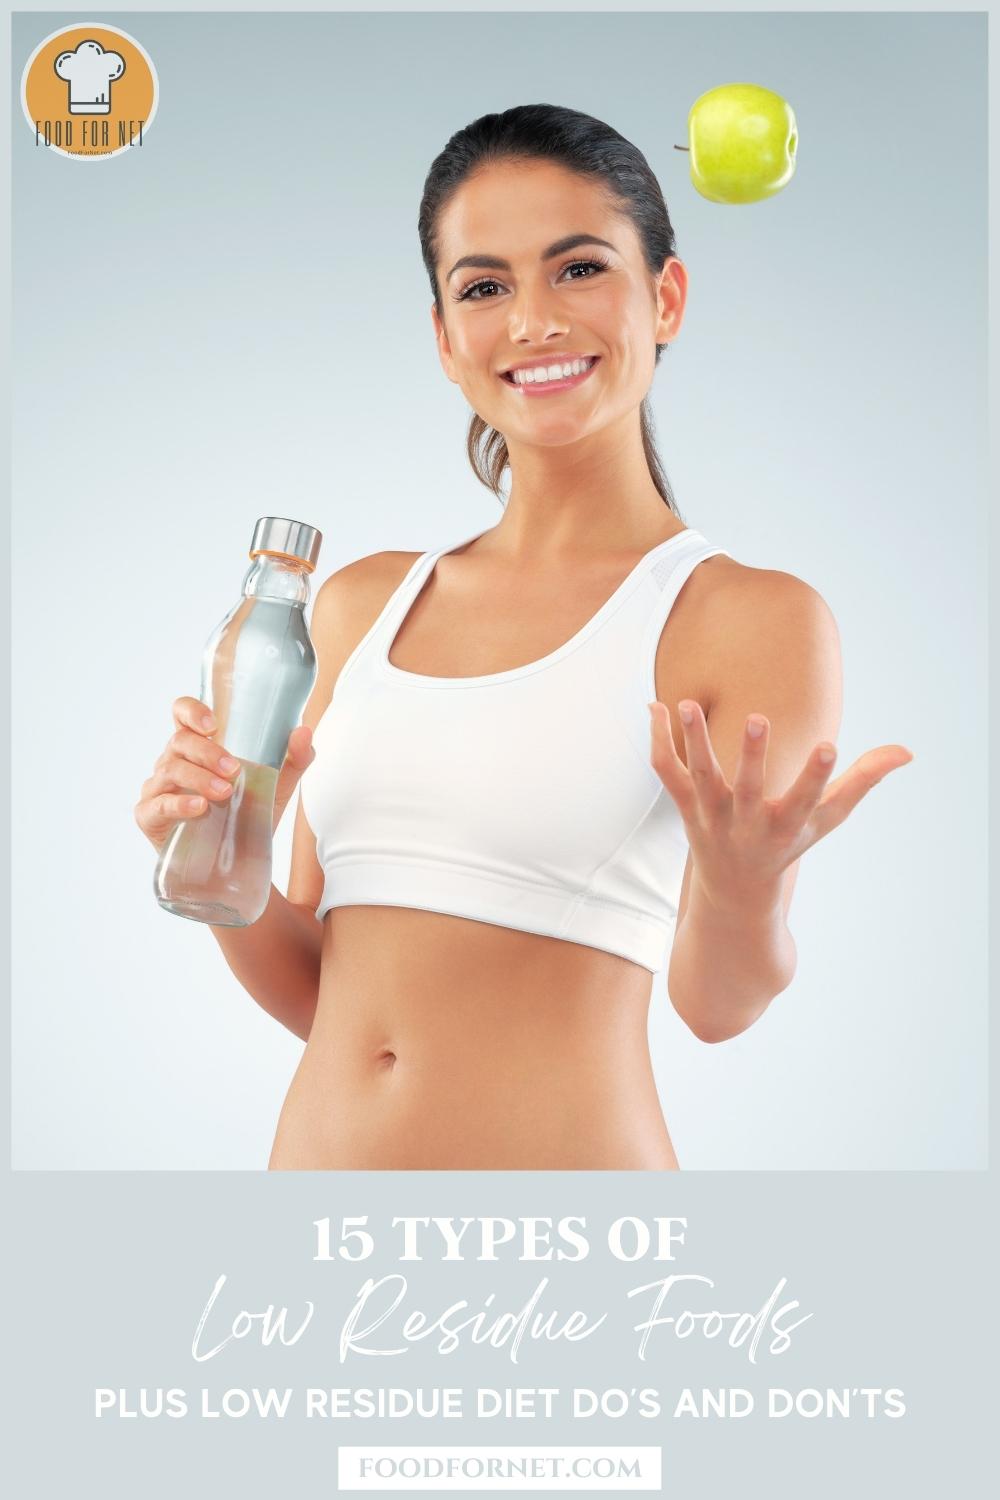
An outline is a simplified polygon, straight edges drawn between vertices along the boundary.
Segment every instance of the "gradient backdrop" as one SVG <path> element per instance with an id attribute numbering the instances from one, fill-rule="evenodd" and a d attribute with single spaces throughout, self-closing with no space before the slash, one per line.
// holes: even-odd
<path id="1" fill-rule="evenodd" d="M 20 70 L 39 40 L 83 12 L 15 13 L 12 56 L 14 262 L 13 761 L 13 1164 L 20 1169 L 262 1169 L 301 1044 L 257 1007 L 230 973 L 210 932 L 162 913 L 152 895 L 153 852 L 132 821 L 132 806 L 171 730 L 171 700 L 198 689 L 202 642 L 238 594 L 255 517 L 274 512 L 317 523 L 326 535 L 318 577 L 379 548 L 426 549 L 457 541 L 501 514 L 465 461 L 466 405 L 436 355 L 415 223 L 425 171 L 451 133 L 481 113 L 533 101 L 565 104 L 604 118 L 641 147 L 662 183 L 691 285 L 684 330 L 657 373 L 652 397 L 661 452 L 684 518 L 747 565 L 788 570 L 821 591 L 841 627 L 846 692 L 837 773 L 872 745 L 899 740 L 916 754 L 804 860 L 790 919 L 800 958 L 796 979 L 749 1032 L 715 1048 L 698 1043 L 670 1008 L 663 973 L 655 977 L 650 1036 L 658 1087 L 684 1169 L 965 1169 L 985 1166 L 986 21 L 977 14 L 627 13 L 109 13 L 104 19 L 138 37 L 158 68 L 161 103 L 141 149 L 101 163 L 74 162 L 37 147 L 19 106 Z M 738 208 L 708 204 L 691 187 L 683 154 L 688 107 L 706 88 L 743 79 L 767 84 L 793 103 L 801 138 L 796 178 L 774 201 Z M 285 888 L 292 815 L 277 834 L 275 881 Z"/>

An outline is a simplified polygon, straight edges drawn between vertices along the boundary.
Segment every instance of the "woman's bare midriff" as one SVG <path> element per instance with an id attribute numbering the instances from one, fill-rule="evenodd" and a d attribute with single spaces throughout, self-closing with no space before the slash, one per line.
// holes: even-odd
<path id="1" fill-rule="evenodd" d="M 573 943 L 436 912 L 398 907 L 335 907 L 325 916 L 320 994 L 311 1033 L 279 1117 L 270 1170 L 664 1170 L 678 1167 L 659 1103 L 646 1039 L 652 985 L 649 971 L 615 955 Z"/>
<path id="2" fill-rule="evenodd" d="M 631 961 L 596 948 L 439 912 L 386 906 L 333 907 L 325 916 L 320 991 L 311 1033 L 279 1118 L 269 1168 L 311 1170 L 672 1170 L 678 1167 L 654 1083 L 647 1033 L 653 976 Z M 503 574 L 492 576 L 489 566 L 466 578 L 460 549 L 443 558 L 394 635 L 391 660 L 402 669 L 444 676 L 473 675 L 536 659 L 573 634 L 607 599 L 619 578 L 591 576 L 587 589 L 550 587 L 538 579 L 538 598 L 520 595 L 505 615 Z M 713 573 L 746 571 L 726 556 L 707 558 L 684 583 L 660 637 L 655 664 L 656 697 L 669 705 L 691 696 L 708 705 L 706 638 L 726 632 L 717 615 L 705 626 L 702 616 Z M 418 554 L 395 554 L 391 576 L 380 575 L 345 649 L 361 639 Z M 455 643 L 477 638 L 467 622 L 484 598 L 501 601 L 491 616 L 497 636 L 496 656 L 454 656 Z M 523 637 L 524 621 L 536 621 L 529 638 Z M 679 727 L 674 742 L 685 757 Z"/>

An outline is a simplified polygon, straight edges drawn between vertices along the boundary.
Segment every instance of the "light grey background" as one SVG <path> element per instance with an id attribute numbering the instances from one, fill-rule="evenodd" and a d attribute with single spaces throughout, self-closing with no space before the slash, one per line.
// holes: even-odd
<path id="1" fill-rule="evenodd" d="M 326 535 L 319 576 L 366 552 L 453 543 L 501 515 L 465 460 L 466 405 L 437 363 L 415 221 L 425 172 L 451 132 L 483 112 L 531 101 L 562 103 L 604 118 L 642 148 L 662 183 L 691 285 L 684 330 L 657 372 L 653 397 L 660 449 L 685 520 L 747 564 L 794 572 L 823 593 L 841 627 L 846 689 L 837 772 L 874 744 L 901 741 L 916 755 L 804 860 L 790 919 L 800 958 L 795 982 L 748 1033 L 714 1048 L 693 1039 L 669 1006 L 663 973 L 655 978 L 650 1039 L 664 1110 L 683 1169 L 973 1169 L 986 1164 L 985 798 L 986 354 L 986 26 L 982 14 L 349 14 L 102 13 L 141 41 L 159 70 L 160 108 L 141 150 L 105 163 L 77 163 L 36 148 L 19 103 L 21 69 L 39 39 L 85 13 L 37 12 L 13 16 L 12 93 L 14 242 L 13 781 L 13 1162 L 17 1169 L 263 1168 L 301 1043 L 259 1010 L 229 972 L 210 932 L 161 913 L 152 896 L 153 853 L 132 821 L 132 807 L 169 733 L 172 698 L 197 689 L 203 639 L 238 595 L 254 518 L 270 511 L 317 523 Z M 769 85 L 793 103 L 801 135 L 797 176 L 775 200 L 738 209 L 706 203 L 689 184 L 684 144 L 688 106 L 708 87 L 742 79 Z M 275 880 L 285 887 L 292 817 L 277 835 Z"/>
<path id="2" fill-rule="evenodd" d="M 991 1312 L 995 1314 L 996 1195 L 993 1171 L 900 1173 L 781 1171 L 660 1174 L 269 1174 L 262 1172 L 4 1172 L 8 1305 L 7 1471 L 19 1496 L 63 1497 L 98 1489 L 107 1500 L 216 1495 L 234 1490 L 247 1499 L 334 1493 L 337 1442 L 548 1442 L 662 1443 L 665 1494 L 703 1500 L 730 1492 L 783 1500 L 883 1497 L 894 1485 L 916 1500 L 977 1493 L 993 1465 Z M 787 1356 L 754 1373 L 719 1347 L 661 1345 L 660 1358 L 640 1367 L 626 1319 L 616 1320 L 617 1334 L 592 1348 L 575 1345 L 572 1362 L 545 1354 L 516 1368 L 468 1351 L 457 1358 L 423 1357 L 419 1345 L 396 1372 L 339 1365 L 334 1344 L 338 1319 L 363 1277 L 328 1277 L 308 1261 L 310 1225 L 318 1216 L 369 1213 L 374 1226 L 396 1214 L 586 1214 L 592 1226 L 620 1214 L 688 1214 L 690 1248 L 678 1269 L 711 1275 L 728 1306 L 755 1305 L 778 1271 L 814 1314 Z M 202 1424 L 126 1423 L 101 1427 L 89 1416 L 94 1385 L 207 1385 L 388 1383 L 395 1375 L 399 1384 L 525 1384 L 699 1384 L 855 1386 L 901 1384 L 909 1412 L 902 1422 L 717 1423 L 469 1424 Z M 224 1366 L 195 1367 L 189 1352 L 194 1323 L 218 1274 L 227 1272 L 235 1306 L 317 1299 L 317 1333 L 312 1343 L 267 1360 L 244 1344 Z M 911 251 L 927 269 L 921 296 L 913 298 L 913 318 L 940 337 L 950 324 L 941 308 L 957 289 L 964 243 L 951 228 L 955 203 L 934 217 L 969 141 L 956 138 L 956 156 L 927 181 L 926 208 L 914 221 Z M 478 1266 L 428 1266 L 410 1277 L 416 1300 L 431 1311 L 458 1295 L 474 1300 L 493 1287 L 506 1303 L 535 1284 L 535 1268 L 508 1263 L 494 1276 Z M 961 865 L 937 867 L 929 899 L 914 908 L 906 943 L 923 938 L 930 958 L 940 947 L 953 961 L 959 948 L 940 913 L 962 912 L 953 884 L 966 900 L 975 885 L 965 856 Z M 598 1256 L 557 1279 L 559 1305 L 621 1306 L 622 1289 L 645 1279 Z M 934 801 L 938 830 L 951 824 L 979 727 L 978 720 L 950 738 L 942 727 Z M 732 27 L 808 27 L 808 16 L 740 16 L 704 15 L 704 86 L 720 81 L 712 55 L 727 55 Z M 57 872 L 74 811 L 67 795 L 55 847 L 44 890 L 51 894 L 43 952 L 75 938 Z M 29 620 L 14 612 L 15 643 L 31 644 L 32 630 L 63 602 L 34 558 Z M 145 1040 L 131 1107 L 116 1129 L 156 1142 L 155 1121 L 144 1127 L 138 1112 L 157 1063 L 157 1044 Z M 50 1063 L 78 1038 L 67 1026 L 67 1002 L 39 979 L 32 997 L 51 1014 Z M 986 561 L 982 530 L 967 535 L 960 528 L 936 532 L 973 582 Z M 948 111 L 937 103 L 948 59 L 930 47 L 919 70 L 921 97 L 948 134 Z M 832 24 L 847 28 L 844 48 L 855 60 L 867 57 L 869 33 L 851 33 L 861 16 L 816 17 L 825 38 Z M 932 17 L 879 17 L 894 28 L 879 57 L 894 56 Z M 182 1124 L 183 1107 L 197 1109 L 198 1084 L 161 1103 L 163 1141 Z M 996 831 L 996 808 L 970 794 L 962 804 L 962 827 Z M 170 17 L 101 14 L 146 38 L 146 25 L 169 28 Z M 936 520 L 947 522 L 951 506 L 968 499 L 957 476 L 941 490 Z M 31 754 L 21 750 L 10 799 L 15 808 L 36 787 L 24 778 Z M 968 609 L 969 589 L 935 597 L 944 619 Z M 70 1100 L 82 1128 L 99 1088 L 77 1086 Z M 868 653 L 865 637 L 848 663 L 848 709 Z M 974 29 L 967 56 L 985 56 L 985 16 L 957 18 Z M 453 69 L 442 78 L 435 62 L 425 67 L 430 94 L 460 86 Z M 52 442 L 72 415 L 67 378 L 53 416 Z M 126 922 L 108 932 L 101 968 L 116 973 L 118 943 Z M 127 795 L 105 794 L 107 832 L 127 813 Z M 25 880 L 26 846 L 23 836 L 5 875 L 15 888 Z M 141 1005 L 144 985 L 123 986 L 116 1020 L 120 1033 L 124 1010 Z M 72 775 L 72 761 L 50 752 L 58 797 Z M 651 76 L 647 53 L 630 48 L 619 66 Z M 680 480 L 675 453 L 685 428 L 672 423 L 674 438 L 667 450 L 672 479 Z M 845 626 L 842 599 L 861 597 L 844 579 L 839 595 L 826 591 Z M 940 991 L 938 1009 L 946 1012 L 962 990 L 948 981 Z M 80 1065 L 82 1075 L 99 1062 L 91 1038 L 101 1033 L 98 1020 Z M 866 865 L 852 860 L 846 894 L 869 875 Z M 899 452 L 901 463 L 927 424 L 913 423 Z M 147 988 L 163 958 L 159 948 L 143 968 Z M 491 41 L 520 21 L 494 16 Z M 370 1268 L 375 1275 L 399 1268 L 383 1254 Z M 796 569 L 818 585 L 823 558 L 817 547 L 813 572 Z M 570 39 L 581 15 L 568 11 L 560 18 Z M 426 533 L 406 544 L 402 531 L 386 538 L 394 545 L 425 545 Z M 716 459 L 717 446 L 691 452 L 691 461 Z M 129 886 L 124 868 L 112 892 L 120 902 Z M 939 670 L 933 691 L 943 696 L 952 678 Z M 856 480 L 844 481 L 834 500 L 855 495 Z M 436 19 L 464 30 L 467 17 L 444 15 Z M 15 24 L 28 34 L 22 53 L 37 40 L 23 18 Z M 80 555 L 89 569 L 100 561 L 91 546 Z M 869 89 L 858 105 L 869 112 L 878 104 Z M 979 679 L 971 708 L 980 709 L 984 684 Z M 218 557 L 226 563 L 231 543 L 228 531 Z M 692 18 L 663 16 L 660 21 L 688 25 Z M 114 662 L 104 655 L 104 675 L 114 677 Z M 970 941 L 981 931 L 963 916 Z M 848 448 L 836 454 L 846 475 Z M 981 443 L 981 393 L 975 415 Z M 726 1150 L 740 1144 L 732 1127 Z M 949 758 L 957 785 L 945 780 Z M 871 149 L 879 158 L 885 130 Z M 769 56 L 769 77 L 782 48 Z M 909 277 L 909 256 L 896 269 Z M 225 1080 L 228 1058 L 215 1064 Z M 29 726 L 15 719 L 21 740 Z M 30 354 L 22 337 L 19 361 Z M 956 439 L 953 461 L 966 446 Z M 517 66 L 534 58 L 526 48 Z M 970 647 L 979 638 L 967 624 Z"/>

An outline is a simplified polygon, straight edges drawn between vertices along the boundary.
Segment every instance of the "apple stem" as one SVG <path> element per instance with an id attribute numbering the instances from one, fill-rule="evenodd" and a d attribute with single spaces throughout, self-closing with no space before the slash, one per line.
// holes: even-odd
<path id="1" fill-rule="evenodd" d="M 686 151 L 689 151 L 690 148 L 686 146 L 675 145 L 674 148 L 675 149 Z"/>

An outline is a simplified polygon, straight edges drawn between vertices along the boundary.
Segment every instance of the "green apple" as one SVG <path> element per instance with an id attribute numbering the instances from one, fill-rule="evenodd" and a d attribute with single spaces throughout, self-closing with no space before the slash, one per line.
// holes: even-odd
<path id="1" fill-rule="evenodd" d="M 736 83 L 716 87 L 698 97 L 688 114 L 689 158 L 691 181 L 701 195 L 712 202 L 734 204 L 755 202 L 771 197 L 785 187 L 794 174 L 798 136 L 795 115 L 787 100 L 769 89 L 751 83 Z"/>

